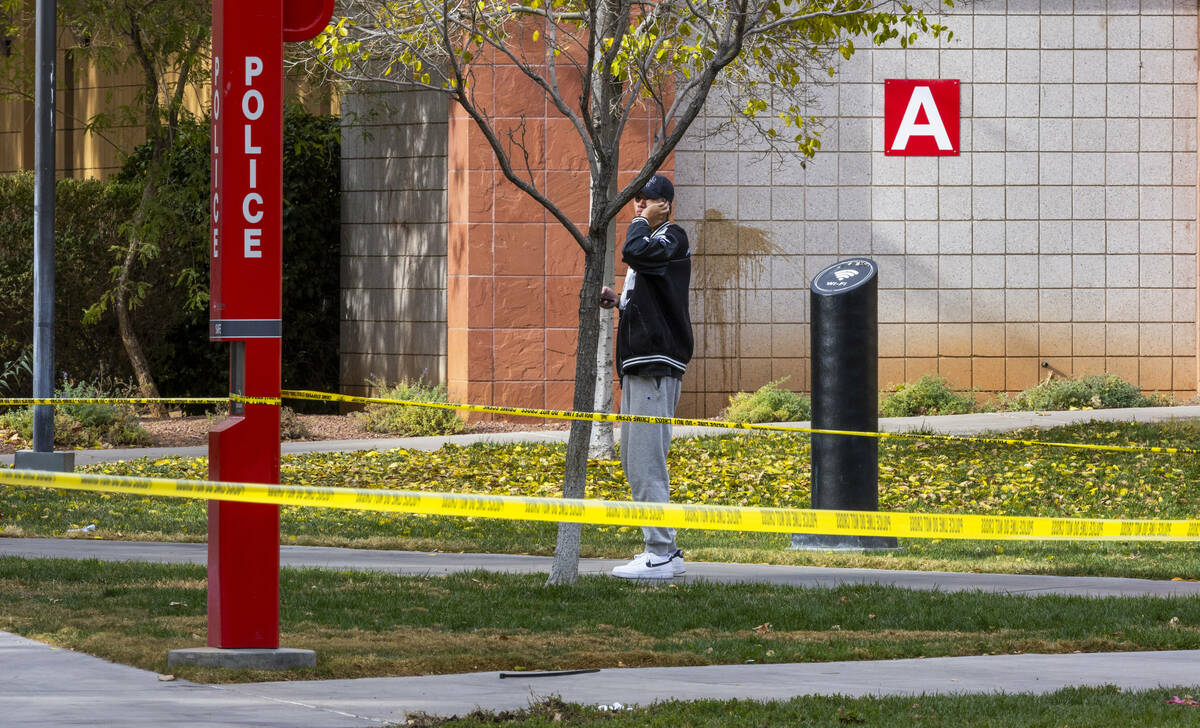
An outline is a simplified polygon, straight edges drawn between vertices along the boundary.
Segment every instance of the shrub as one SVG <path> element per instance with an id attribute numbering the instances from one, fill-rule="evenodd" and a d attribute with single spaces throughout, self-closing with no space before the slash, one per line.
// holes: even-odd
<path id="1" fill-rule="evenodd" d="M 809 420 L 811 416 L 811 402 L 808 397 L 780 387 L 788 379 L 785 377 L 779 380 L 767 383 L 753 393 L 739 392 L 731 396 L 729 405 L 721 415 L 722 419 L 742 423 L 789 422 Z"/>
<path id="2" fill-rule="evenodd" d="M 336 391 L 338 382 L 340 264 L 340 121 L 336 115 L 312 115 L 297 103 L 287 103 L 284 110 L 282 315 L 284 320 L 282 378 L 288 388 Z M 175 316 L 167 334 L 143 343 L 161 392 L 165 395 L 209 396 L 227 388 L 228 347 L 208 342 L 208 250 L 211 152 L 210 127 L 207 118 L 181 121 L 177 139 L 165 160 L 166 170 L 153 211 L 153 228 L 167 231 L 173 263 L 170 282 L 150 292 L 148 303 L 160 309 L 169 299 Z M 141 185 L 150 159 L 150 148 L 143 144 L 129 158 L 117 179 Z M 323 403 L 295 403 L 298 411 L 324 411 Z"/>
<path id="3" fill-rule="evenodd" d="M 957 393 L 950 386 L 946 379 L 937 375 L 927 374 L 915 383 L 896 385 L 890 394 L 886 395 L 880 403 L 880 416 L 897 417 L 928 415 L 963 414 L 971 412 L 975 409 L 974 399 L 970 395 Z"/>
<path id="4" fill-rule="evenodd" d="M 280 411 L 280 433 L 281 439 L 287 440 L 302 439 L 309 436 L 309 431 L 293 408 L 286 406 L 281 406 Z"/>
<path id="5" fill-rule="evenodd" d="M 157 258 L 145 269 L 165 272 L 165 278 L 147 292 L 144 308 L 154 308 L 170 317 L 164 334 L 149 337 L 141 326 L 136 328 L 160 392 L 165 396 L 207 396 L 228 391 L 228 346 L 208 341 L 208 318 L 209 218 L 211 210 L 211 148 L 209 120 L 185 116 L 179 123 L 172 145 L 165 151 L 154 197 L 147 201 L 143 234 L 145 242 L 159 248 Z M 142 189 L 150 166 L 151 146 L 145 143 L 133 150 L 115 179 Z"/>
<path id="6" fill-rule="evenodd" d="M 56 447 L 89 448 L 105 446 L 140 446 L 152 444 L 150 436 L 140 425 L 132 405 L 120 404 L 81 404 L 55 406 L 54 443 Z M 132 386 L 118 383 L 105 386 L 99 383 L 75 382 L 65 378 L 55 393 L 60 398 L 99 398 L 132 396 Z M 26 440 L 32 440 L 33 408 L 27 407 L 0 415 L 0 429 L 12 430 Z"/>
<path id="7" fill-rule="evenodd" d="M 0 364 L 0 395 L 19 396 L 17 392 L 30 391 L 32 381 L 32 347 L 27 347 L 14 360 Z M 26 384 L 30 386 L 22 386 Z"/>
<path id="8" fill-rule="evenodd" d="M 1049 410 L 1066 410 L 1074 408 L 1119 408 L 1162 405 L 1166 402 L 1160 397 L 1143 395 L 1135 386 L 1110 373 L 1072 379 L 1047 379 L 1013 397 L 1002 395 L 998 398 L 999 408 L 1014 411 Z"/>
<path id="9" fill-rule="evenodd" d="M 123 245 L 122 224 L 131 217 L 140 192 L 136 185 L 94 180 L 63 179 L 56 182 L 54 322 L 55 370 L 69 372 L 73 377 L 89 379 L 105 376 L 129 376 L 131 372 L 117 332 L 115 317 L 110 310 L 97 324 L 83 324 L 82 312 L 96 301 L 111 284 L 109 269 L 112 264 L 111 247 Z M 23 172 L 12 175 L 0 175 L 0 362 L 15 362 L 33 343 L 33 174 Z M 169 318 L 166 305 L 137 309 L 131 314 L 139 333 L 157 327 L 161 333 L 160 322 Z M 28 396 L 30 377 L 17 375 L 9 392 Z"/>
<path id="10" fill-rule="evenodd" d="M 368 431 L 411 436 L 445 435 L 462 433 L 466 425 L 454 410 L 426 407 L 385 404 L 368 404 L 361 416 Z M 372 395 L 380 398 L 424 402 L 448 402 L 447 390 L 441 385 L 426 385 L 421 378 L 414 381 L 405 379 L 391 387 L 380 381 L 372 381 L 371 385 L 378 394 Z"/>
<path id="11" fill-rule="evenodd" d="M 210 396 L 228 391 L 228 346 L 208 342 L 208 257 L 211 145 L 207 119 L 181 120 L 176 141 L 164 160 L 165 171 L 145 219 L 143 258 L 133 271 L 133 290 L 145 292 L 145 299 L 129 313 L 162 395 Z M 338 327 L 340 231 L 340 128 L 337 116 L 316 116 L 291 103 L 284 112 L 283 297 L 283 381 L 290 387 L 335 391 L 338 380 Z M 113 285 L 111 269 L 123 259 L 129 228 L 141 196 L 151 151 L 144 145 L 134 150 L 118 175 L 109 180 L 58 180 L 56 187 L 55 242 L 55 368 L 76 379 L 91 380 L 132 375 L 111 308 L 93 307 Z M 4 362 L 14 362 L 32 342 L 33 174 L 0 175 L 0 377 L 6 376 Z M 16 375 L 0 382 L 28 395 L 28 376 Z M 91 308 L 98 320 L 85 325 L 82 313 Z M 324 407 L 319 402 L 296 407 Z"/>

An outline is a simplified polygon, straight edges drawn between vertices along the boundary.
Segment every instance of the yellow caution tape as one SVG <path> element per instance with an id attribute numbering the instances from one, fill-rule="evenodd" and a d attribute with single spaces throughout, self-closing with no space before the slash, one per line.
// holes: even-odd
<path id="1" fill-rule="evenodd" d="M 254 397 L 231 393 L 229 396 L 229 401 L 248 404 L 258 404 L 277 405 L 281 404 L 281 398 L 275 397 Z"/>
<path id="2" fill-rule="evenodd" d="M 156 403 L 167 404 L 223 404 L 228 402 L 230 398 L 226 397 L 198 398 L 114 398 L 8 398 L 0 399 L 0 406 L 57 405 L 65 406 L 70 405 L 93 404 L 152 404 Z"/>
<path id="3" fill-rule="evenodd" d="M 429 402 L 353 396 L 302 390 L 283 390 L 280 395 L 285 399 L 296 399 L 367 404 L 382 404 L 427 407 L 474 412 L 558 419 L 610 422 L 631 422 L 734 429 L 866 437 L 882 439 L 908 439 L 1047 447 L 1116 452 L 1200 455 L 1200 449 L 1130 445 L 1106 445 L 1044 441 L 1006 438 L 992 438 L 909 432 L 882 432 L 838 430 L 698 419 L 671 418 L 562 410 L 552 410 Z"/>
<path id="4" fill-rule="evenodd" d="M 235 394 L 231 394 L 227 397 L 159 398 L 119 398 L 115 397 L 97 398 L 6 398 L 0 399 L 0 406 L 58 405 L 62 406 L 92 404 L 226 404 L 231 401 L 240 403 L 277 405 L 281 403 L 280 398 L 270 397 L 252 397 Z"/>
<path id="5" fill-rule="evenodd" d="M 440 494 L 423 492 L 200 481 L 0 469 L 0 484 L 126 494 L 407 513 L 533 521 L 564 521 L 602 525 L 656 526 L 697 529 L 947 539 L 1200 541 L 1200 520 L 1118 520 L 766 508 L 665 503 L 643 503 L 469 494 Z"/>

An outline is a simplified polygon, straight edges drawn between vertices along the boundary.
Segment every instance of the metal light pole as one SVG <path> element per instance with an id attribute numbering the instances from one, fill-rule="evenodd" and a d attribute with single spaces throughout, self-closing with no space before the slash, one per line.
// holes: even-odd
<path id="1" fill-rule="evenodd" d="M 37 0 L 36 9 L 35 146 L 34 233 L 34 276 L 33 397 L 41 399 L 53 398 L 54 377 L 54 277 L 55 155 L 56 0 Z M 15 464 L 17 468 L 68 471 L 73 469 L 73 453 L 54 453 L 54 405 L 36 405 L 33 418 L 33 450 L 16 453 Z"/>
<path id="2" fill-rule="evenodd" d="M 54 285 L 55 151 L 56 0 L 37 0 L 36 15 L 36 40 L 37 72 L 35 84 L 35 104 L 34 279 L 34 398 L 48 398 L 53 396 L 53 319 Z M 53 407 L 48 404 L 34 407 L 33 448 L 35 452 L 53 452 Z"/>

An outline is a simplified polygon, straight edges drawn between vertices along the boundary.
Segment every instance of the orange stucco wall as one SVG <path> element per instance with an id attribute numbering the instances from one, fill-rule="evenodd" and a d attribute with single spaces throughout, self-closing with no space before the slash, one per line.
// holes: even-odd
<path id="1" fill-rule="evenodd" d="M 506 179 L 485 136 L 460 106 L 452 105 L 449 121 L 447 307 L 448 345 L 448 384 L 452 400 L 530 407 L 569 408 L 572 403 L 583 252 L 568 231 L 543 207 Z M 495 111 L 496 123 L 519 175 L 530 180 L 582 230 L 587 230 L 589 178 L 586 155 L 576 129 L 546 102 L 542 94 L 516 65 L 497 63 L 475 69 L 474 91 L 478 105 Z M 631 178 L 649 150 L 649 120 L 637 118 L 629 123 L 622 146 L 623 181 Z M 628 215 L 618 218 L 618 237 Z M 567 90 L 563 96 L 576 99 L 579 93 Z M 618 263 L 617 277 L 624 275 Z"/>

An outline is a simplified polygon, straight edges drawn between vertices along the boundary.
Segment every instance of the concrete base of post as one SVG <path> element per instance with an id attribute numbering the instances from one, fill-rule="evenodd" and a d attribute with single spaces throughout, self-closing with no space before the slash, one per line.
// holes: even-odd
<path id="1" fill-rule="evenodd" d="M 855 551 L 898 550 L 899 546 L 896 537 L 879 537 L 848 535 L 824 534 L 793 534 L 789 550 L 826 551 Z"/>
<path id="2" fill-rule="evenodd" d="M 200 647 L 172 650 L 168 652 L 168 667 L 184 666 L 217 667 L 235 669 L 251 669 L 284 670 L 297 668 L 316 667 L 316 653 L 312 650 L 289 648 L 264 649 L 260 648 L 231 648 Z"/>
<path id="3" fill-rule="evenodd" d="M 20 450 L 14 454 L 14 468 L 20 470 L 34 470 L 58 472 L 74 472 L 74 451 L 43 452 L 28 450 Z"/>

